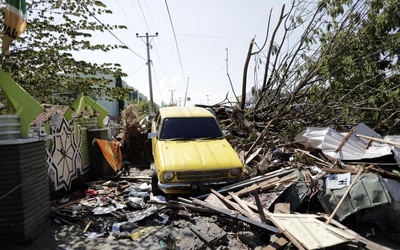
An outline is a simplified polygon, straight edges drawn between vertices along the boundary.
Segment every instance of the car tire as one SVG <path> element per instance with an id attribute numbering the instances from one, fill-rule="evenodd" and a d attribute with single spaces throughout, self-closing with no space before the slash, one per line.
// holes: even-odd
<path id="1" fill-rule="evenodd" d="M 153 171 L 152 176 L 151 183 L 152 191 L 153 195 L 161 195 L 163 194 L 162 190 L 158 187 L 158 179 L 156 171 Z"/>

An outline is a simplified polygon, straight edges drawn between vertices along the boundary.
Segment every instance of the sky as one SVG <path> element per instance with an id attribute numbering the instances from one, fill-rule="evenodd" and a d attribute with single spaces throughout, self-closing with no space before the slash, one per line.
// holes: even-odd
<path id="1" fill-rule="evenodd" d="M 129 50 L 113 50 L 106 53 L 85 52 L 81 51 L 74 56 L 79 59 L 100 63 L 107 62 L 121 64 L 123 71 L 129 75 L 122 79 L 130 86 L 138 90 L 150 99 L 149 71 L 147 65 L 147 58 L 146 33 L 150 35 L 150 58 L 152 62 L 151 73 L 153 100 L 157 105 L 174 103 L 179 106 L 200 104 L 211 105 L 224 101 L 227 95 L 230 100 L 242 93 L 243 72 L 246 58 L 251 40 L 255 38 L 256 45 L 252 51 L 257 51 L 257 46 L 261 47 L 264 42 L 266 34 L 269 14 L 272 8 L 271 29 L 275 27 L 282 5 L 286 3 L 287 9 L 292 3 L 288 0 L 273 1 L 267 0 L 115 0 L 105 0 L 103 1 L 113 13 L 112 15 L 101 15 L 96 17 L 103 23 L 125 25 L 128 29 L 116 30 L 95 35 L 93 39 L 99 43 L 121 44 L 121 42 L 128 46 Z M 254 86 L 259 86 L 262 76 L 262 68 L 255 74 L 255 64 L 253 56 L 248 69 L 247 92 Z M 233 90 L 229 81 L 232 81 Z"/>

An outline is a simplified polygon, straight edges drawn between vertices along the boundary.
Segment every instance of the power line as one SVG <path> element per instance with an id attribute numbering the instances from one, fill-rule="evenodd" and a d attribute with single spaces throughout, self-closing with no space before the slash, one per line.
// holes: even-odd
<path id="1" fill-rule="evenodd" d="M 177 42 L 175 30 L 173 25 L 172 20 L 169 9 L 168 5 L 167 0 L 165 0 L 165 2 L 169 18 L 172 29 L 173 30 L 174 38 L 177 49 L 178 56 L 179 60 L 182 73 L 183 77 L 183 79 L 186 79 L 183 69 L 182 61 L 181 58 L 179 50 L 178 42 Z"/>
<path id="2" fill-rule="evenodd" d="M 128 21 L 132 27 L 135 32 L 136 32 L 135 28 L 130 19 L 125 12 L 123 7 L 120 5 L 119 1 L 116 1 L 121 10 Z"/>
<path id="3" fill-rule="evenodd" d="M 130 76 L 134 74 L 142 68 L 147 65 L 147 64 L 148 63 L 144 64 L 137 69 L 133 72 L 129 74 L 127 75 Z"/>
<path id="4" fill-rule="evenodd" d="M 149 32 L 151 31 L 149 27 L 144 13 L 140 3 L 140 0 L 137 0 L 137 1 L 139 5 L 140 10 L 142 14 L 147 28 Z"/>
<path id="5" fill-rule="evenodd" d="M 137 0 L 137 5 L 138 3 L 141 14 L 139 13 L 138 9 L 135 5 L 133 1 L 134 0 L 131 0 L 131 3 L 136 12 L 136 15 L 139 19 L 143 27 L 147 27 L 149 33 L 151 30 L 149 26 L 143 9 L 139 0 Z M 159 47 L 157 46 L 152 45 L 155 51 L 160 64 L 163 71 L 166 76 L 167 74 L 164 65 L 163 61 L 161 60 L 160 55 L 157 48 Z M 150 17 L 151 22 L 153 27 L 155 27 L 154 22 L 152 18 L 151 13 L 148 7 L 147 2 L 148 1 L 145 1 L 146 7 Z M 160 45 L 161 53 L 163 53 L 161 43 Z M 133 26 L 131 22 L 130 22 L 132 26 Z M 156 72 L 153 73 L 156 74 Z"/>
<path id="6" fill-rule="evenodd" d="M 158 41 L 159 47 L 161 51 L 162 57 L 163 55 L 164 60 L 161 59 L 160 54 L 158 51 L 158 46 L 154 46 L 155 51 L 160 64 L 163 72 L 165 76 L 169 75 L 167 74 L 164 66 L 165 58 L 162 47 L 159 39 Z M 155 28 L 155 24 L 153 19 L 149 8 L 147 3 L 149 2 L 147 1 L 145 1 L 145 6 L 146 4 L 147 11 L 149 14 L 152 26 Z M 170 86 L 169 82 L 168 83 Z M 150 32 L 150 29 L 149 30 Z"/>
<path id="7" fill-rule="evenodd" d="M 89 10 L 85 5 L 84 7 L 95 20 L 99 23 L 104 26 L 107 31 L 113 36 L 122 44 L 126 47 L 132 52 L 139 57 L 145 60 L 146 60 L 146 59 L 138 54 L 134 51 L 121 40 L 110 30 L 95 16 L 95 14 L 90 11 Z"/>
<path id="8" fill-rule="evenodd" d="M 133 0 L 131 0 L 132 5 L 135 11 L 136 11 L 136 15 L 138 16 L 141 23 L 144 28 L 145 26 L 143 23 L 142 18 L 141 20 L 140 15 L 135 5 L 134 4 Z"/>
<path id="9" fill-rule="evenodd" d="M 153 27 L 155 28 L 155 24 L 153 19 L 149 8 L 147 3 L 149 2 L 147 1 L 145 1 L 145 6 L 146 4 L 147 11 L 149 14 L 151 22 Z"/>
<path id="10" fill-rule="evenodd" d="M 233 39 L 244 40 L 248 40 L 248 37 L 229 37 L 213 36 L 200 35 L 188 34 L 177 34 L 177 36 L 195 37 L 204 38 L 222 39 Z"/>

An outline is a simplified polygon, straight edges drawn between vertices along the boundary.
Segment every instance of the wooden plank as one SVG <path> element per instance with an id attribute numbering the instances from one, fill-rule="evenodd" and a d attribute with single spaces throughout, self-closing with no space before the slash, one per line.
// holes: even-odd
<path id="1" fill-rule="evenodd" d="M 274 209 L 274 213 L 289 214 L 290 214 L 290 203 L 276 203 Z"/>
<path id="2" fill-rule="evenodd" d="M 261 187 L 261 189 L 262 191 L 276 187 L 276 185 L 284 182 L 290 182 L 294 181 L 298 179 L 298 176 L 295 175 L 281 179 L 278 181 L 274 183 L 268 184 L 264 186 Z"/>
<path id="3" fill-rule="evenodd" d="M 394 142 L 378 138 L 373 137 L 360 134 L 356 134 L 357 137 L 359 137 L 375 141 L 389 144 L 391 145 L 400 146 L 400 143 L 396 142 Z"/>
<path id="4" fill-rule="evenodd" d="M 348 186 L 346 191 L 343 195 L 341 199 L 332 213 L 326 222 L 326 224 L 329 224 L 331 220 L 334 216 L 338 210 L 340 206 L 344 201 L 347 197 L 348 194 L 353 186 L 357 181 L 359 176 L 360 176 L 363 171 L 363 167 L 362 169 L 361 167 L 358 173 L 350 185 L 351 186 Z"/>
<path id="5" fill-rule="evenodd" d="M 260 176 L 256 176 L 246 180 L 235 183 L 231 185 L 229 185 L 217 190 L 219 193 L 223 194 L 227 194 L 227 192 L 231 191 L 240 190 L 249 186 L 255 183 L 258 183 L 272 178 L 278 176 L 286 176 L 295 171 L 295 169 L 291 167 L 284 167 L 279 169 L 265 174 Z M 195 198 L 203 200 L 210 194 L 208 193 L 204 194 L 203 194 L 196 197 Z"/>
<path id="6" fill-rule="evenodd" d="M 212 192 L 213 193 L 224 202 L 234 209 L 238 212 L 239 212 L 243 215 L 249 218 L 253 219 L 252 215 L 250 214 L 245 210 L 241 208 L 238 204 L 227 199 L 216 191 L 215 190 L 211 190 Z"/>
<path id="7" fill-rule="evenodd" d="M 258 207 L 254 204 L 250 202 L 246 201 L 244 201 L 247 205 L 250 208 L 255 211 L 259 212 L 259 211 Z M 262 211 L 264 215 L 266 218 L 266 219 L 270 220 L 269 215 L 268 215 L 270 212 L 264 209 L 262 209 Z"/>
<path id="8" fill-rule="evenodd" d="M 348 140 L 355 130 L 356 126 L 353 126 L 351 130 L 348 133 L 343 139 L 341 143 L 335 151 L 335 154 L 339 152 Z"/>
<path id="9" fill-rule="evenodd" d="M 322 249 L 347 243 L 355 238 L 339 228 L 336 228 L 319 220 L 317 215 L 311 214 L 271 214 L 271 220 L 282 232 L 289 240 L 299 248 L 299 246 L 309 249 Z"/>
<path id="10" fill-rule="evenodd" d="M 259 183 L 256 183 L 248 187 L 242 189 L 237 192 L 234 193 L 239 197 L 249 194 L 255 190 L 260 189 L 262 188 L 260 187 L 279 181 L 279 179 L 278 177 L 274 177 L 272 178 L 267 180 Z M 230 199 L 233 198 L 229 195 L 225 197 L 228 199 Z"/>
<path id="11" fill-rule="evenodd" d="M 224 209 L 228 209 L 228 208 L 215 194 L 211 193 L 204 201 L 210 204 L 212 204 L 219 207 Z"/>
<path id="12" fill-rule="evenodd" d="M 296 180 L 298 177 L 294 175 L 292 176 L 280 179 L 276 177 L 275 177 L 271 179 L 257 184 L 253 184 L 252 186 L 245 188 L 235 193 L 236 195 L 240 197 L 241 196 L 247 195 L 256 190 L 260 190 L 262 191 L 273 188 L 278 184 L 282 183 L 283 182 L 288 182 Z M 227 199 L 231 199 L 232 198 L 231 196 L 227 196 Z"/>
<path id="13" fill-rule="evenodd" d="M 258 192 L 256 190 L 252 192 L 253 195 L 255 199 L 259 215 L 260 218 L 263 223 L 266 223 L 266 219 L 265 216 L 261 202 L 259 198 Z"/>
<path id="14" fill-rule="evenodd" d="M 204 201 L 212 205 L 214 205 L 221 208 L 228 209 L 230 209 L 214 194 L 212 193 L 207 196 L 207 197 Z"/>
<path id="15" fill-rule="evenodd" d="M 215 211 L 231 218 L 240 220 L 249 224 L 260 228 L 270 233 L 276 233 L 279 231 L 276 227 L 253 220 L 246 217 L 238 213 L 236 214 L 234 213 L 230 210 L 223 209 L 209 204 L 203 201 L 193 198 L 193 203 L 200 205 Z"/>
<path id="16" fill-rule="evenodd" d="M 302 245 L 289 231 L 283 230 L 282 229 L 282 233 L 296 246 L 298 250 L 305 250 L 305 249 Z"/>
<path id="17" fill-rule="evenodd" d="M 341 229 L 341 230 L 349 235 L 353 236 L 356 240 L 366 245 L 366 249 L 375 250 L 389 250 L 392 248 L 388 248 L 384 246 L 369 240 L 363 237 L 354 231 L 353 231 L 349 229 L 344 225 L 337 221 L 333 219 L 330 222 L 330 224 L 335 226 L 336 227 Z M 323 218 L 327 220 L 328 218 L 328 216 L 326 215 L 322 215 Z"/>
<path id="18" fill-rule="evenodd" d="M 287 245 L 289 241 L 285 238 L 283 237 L 278 238 L 276 241 L 273 242 L 269 245 L 261 249 L 264 250 L 276 250 L 281 249 L 286 245 Z"/>
<path id="19" fill-rule="evenodd" d="M 257 216 L 239 197 L 234 194 L 235 193 L 230 192 L 231 197 L 235 200 L 238 205 L 239 203 L 239 206 L 245 210 L 251 217 L 249 217 L 255 220 L 260 221 L 260 217 L 259 219 Z"/>
<path id="20" fill-rule="evenodd" d="M 345 169 L 333 168 L 322 168 L 321 170 L 328 173 L 348 173 L 357 174 L 358 172 L 359 171 Z"/>

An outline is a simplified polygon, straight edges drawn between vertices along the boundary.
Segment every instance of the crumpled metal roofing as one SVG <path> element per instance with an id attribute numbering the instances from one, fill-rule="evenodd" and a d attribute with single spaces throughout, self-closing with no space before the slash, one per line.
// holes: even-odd
<path id="1" fill-rule="evenodd" d="M 308 147 L 321 149 L 326 156 L 336 159 L 347 160 L 352 160 L 371 159 L 393 154 L 395 154 L 395 157 L 398 163 L 400 162 L 400 147 L 391 145 L 384 142 L 380 142 L 363 138 L 356 135 L 363 135 L 381 139 L 400 142 L 400 136 L 388 136 L 384 138 L 363 123 L 359 123 L 356 127 L 354 131 L 340 150 L 336 151 L 348 133 L 340 133 L 328 127 L 319 128 L 317 127 L 309 127 L 295 137 L 295 141 Z"/>

